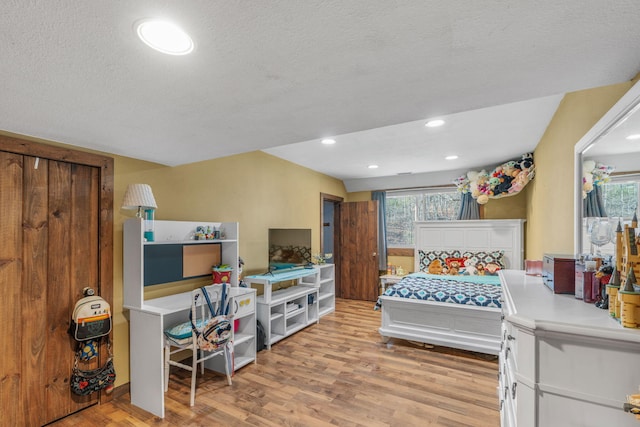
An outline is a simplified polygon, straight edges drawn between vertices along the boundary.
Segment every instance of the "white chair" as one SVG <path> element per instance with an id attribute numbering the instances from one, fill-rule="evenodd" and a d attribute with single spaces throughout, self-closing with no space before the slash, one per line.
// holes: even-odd
<path id="1" fill-rule="evenodd" d="M 201 349 L 198 344 L 197 333 L 191 327 L 190 321 L 165 330 L 164 363 L 164 391 L 167 392 L 168 388 L 170 365 L 192 371 L 190 405 L 194 407 L 195 396 L 196 374 L 198 365 L 200 365 L 201 374 L 204 374 L 204 361 L 217 356 L 224 357 L 225 372 L 228 385 L 232 384 L 231 376 L 233 372 L 233 341 L 231 336 L 228 341 L 216 350 L 208 351 Z M 191 315 L 194 323 L 199 327 L 205 324 L 212 317 L 201 287 L 192 291 L 192 298 Z M 215 313 L 219 313 L 220 307 L 230 307 L 233 301 L 229 294 L 228 288 L 223 302 L 222 285 L 211 285 L 204 288 L 208 293 Z M 192 358 L 191 365 L 185 364 L 178 360 L 172 360 L 170 356 L 188 349 L 192 350 Z M 183 335 L 175 334 L 177 330 L 186 331 Z M 232 314 L 228 314 L 227 318 L 232 324 Z M 232 312 L 231 307 L 228 311 Z"/>

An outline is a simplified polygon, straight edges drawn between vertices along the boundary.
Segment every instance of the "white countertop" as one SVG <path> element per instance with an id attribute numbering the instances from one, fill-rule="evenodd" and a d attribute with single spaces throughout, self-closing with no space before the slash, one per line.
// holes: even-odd
<path id="1" fill-rule="evenodd" d="M 597 338 L 604 338 L 640 344 L 640 329 L 626 328 L 622 327 L 618 321 L 610 316 L 608 310 L 598 308 L 592 303 L 586 303 L 572 295 L 562 294 L 554 294 L 552 290 L 545 286 L 540 277 L 525 275 L 525 271 L 517 270 L 505 270 L 500 272 L 503 285 L 503 304 L 505 308 L 505 315 L 509 321 L 531 329 L 553 331 Z"/>
<path id="2" fill-rule="evenodd" d="M 189 308 L 191 305 L 192 291 L 179 293 L 143 301 L 142 308 L 128 307 L 124 307 L 127 308 L 152 313 L 165 315 L 182 311 Z M 237 287 L 228 287 L 227 290 L 233 298 L 252 292 L 256 291 L 251 288 Z"/>

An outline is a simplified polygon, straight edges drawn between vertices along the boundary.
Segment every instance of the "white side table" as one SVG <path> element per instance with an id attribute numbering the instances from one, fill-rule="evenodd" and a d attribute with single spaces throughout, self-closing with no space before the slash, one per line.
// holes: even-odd
<path id="1" fill-rule="evenodd" d="M 401 276 L 395 275 L 387 274 L 379 277 L 380 283 L 380 294 L 382 295 L 390 285 L 392 285 L 397 283 L 405 276 Z"/>

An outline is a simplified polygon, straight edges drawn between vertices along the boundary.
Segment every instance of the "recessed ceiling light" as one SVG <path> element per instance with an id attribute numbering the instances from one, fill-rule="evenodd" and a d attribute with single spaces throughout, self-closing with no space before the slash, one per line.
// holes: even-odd
<path id="1" fill-rule="evenodd" d="M 440 119 L 429 120 L 425 125 L 427 127 L 437 127 L 442 126 L 445 122 L 444 120 Z"/>
<path id="2" fill-rule="evenodd" d="M 327 145 L 331 145 L 336 143 L 337 142 L 333 139 L 329 138 L 324 138 L 326 139 L 322 139 L 321 143 Z"/>
<path id="3" fill-rule="evenodd" d="M 374 164 L 372 164 L 367 167 L 370 169 L 377 169 L 378 167 L 378 165 Z"/>
<path id="4" fill-rule="evenodd" d="M 450 155 L 445 157 L 446 160 L 453 160 L 458 159 L 458 156 L 456 155 Z"/>
<path id="5" fill-rule="evenodd" d="M 171 22 L 154 19 L 144 19 L 136 23 L 136 31 L 141 40 L 150 47 L 163 53 L 173 55 L 186 55 L 194 50 L 194 44 L 190 36 L 177 26 Z"/>
<path id="6" fill-rule="evenodd" d="M 636 140 L 640 139 L 640 134 L 631 134 L 626 137 L 627 140 Z"/>

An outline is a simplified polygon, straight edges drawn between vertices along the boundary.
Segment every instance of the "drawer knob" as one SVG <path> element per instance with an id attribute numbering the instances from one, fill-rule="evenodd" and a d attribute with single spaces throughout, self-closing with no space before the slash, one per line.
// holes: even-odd
<path id="1" fill-rule="evenodd" d="M 509 334 L 507 337 L 507 341 L 508 340 L 510 341 L 515 340 L 515 336 L 514 338 L 513 336 Z"/>

